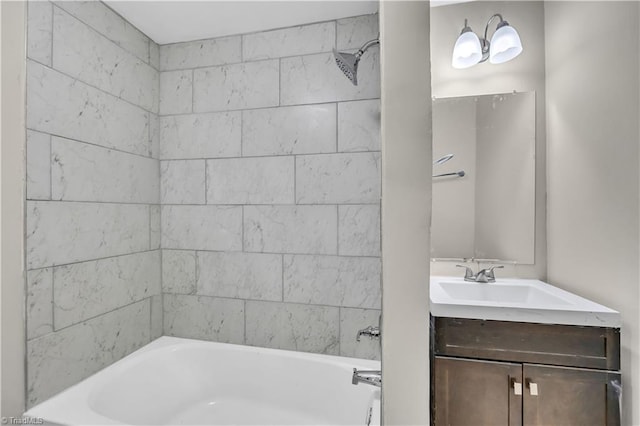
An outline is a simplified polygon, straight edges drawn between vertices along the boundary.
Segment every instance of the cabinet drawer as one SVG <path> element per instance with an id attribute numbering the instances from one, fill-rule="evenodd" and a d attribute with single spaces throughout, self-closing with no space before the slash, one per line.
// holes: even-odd
<path id="1" fill-rule="evenodd" d="M 442 355 L 491 360 L 522 362 L 611 370 L 620 370 L 620 340 L 619 329 L 562 325 L 522 323 L 501 321 L 432 317 L 433 351 L 435 355 Z"/>

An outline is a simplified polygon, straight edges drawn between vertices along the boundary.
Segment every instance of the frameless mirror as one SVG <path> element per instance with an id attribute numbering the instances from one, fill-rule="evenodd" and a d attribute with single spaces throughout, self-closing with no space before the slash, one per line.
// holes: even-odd
<path id="1" fill-rule="evenodd" d="M 535 219 L 535 92 L 516 93 L 435 99 L 433 105 L 433 179 L 431 255 L 434 260 L 450 260 L 471 259 L 510 263 L 534 264 Z M 447 161 L 436 161 L 450 154 L 454 156 Z"/>

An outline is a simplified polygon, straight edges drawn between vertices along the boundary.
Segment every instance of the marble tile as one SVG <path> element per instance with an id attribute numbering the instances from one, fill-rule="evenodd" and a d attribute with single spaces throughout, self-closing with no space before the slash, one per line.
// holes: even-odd
<path id="1" fill-rule="evenodd" d="M 198 206 L 188 206 L 162 206 L 162 247 L 172 249 L 218 250 L 238 251 L 242 249 L 242 207 Z"/>
<path id="2" fill-rule="evenodd" d="M 232 36 L 212 39 L 164 45 L 160 46 L 160 69 L 163 71 L 204 67 L 220 65 L 241 62 L 241 36 Z"/>
<path id="3" fill-rule="evenodd" d="M 144 252 L 55 267 L 53 272 L 54 288 L 53 294 L 54 306 L 54 329 L 58 330 L 113 310 L 161 293 L 160 260 L 160 254 L 158 250 Z"/>
<path id="4" fill-rule="evenodd" d="M 47 1 L 28 1 L 27 42 L 27 57 L 46 65 L 51 66 L 52 38 L 52 27 L 53 17 L 52 19 L 53 8 L 51 3 Z"/>
<path id="5" fill-rule="evenodd" d="M 149 150 L 148 154 L 151 158 L 160 159 L 160 119 L 157 114 L 149 113 Z"/>
<path id="6" fill-rule="evenodd" d="M 27 339 L 30 340 L 49 333 L 53 331 L 53 272 L 52 268 L 36 269 L 27 272 L 26 321 Z"/>
<path id="7" fill-rule="evenodd" d="M 197 284 L 198 294 L 222 297 L 246 299 L 282 301 L 282 255 L 270 254 L 219 252 L 198 252 L 197 258 L 198 264 L 198 275 Z"/>
<path id="8" fill-rule="evenodd" d="M 300 204 L 339 203 L 378 203 L 380 199 L 381 173 L 380 168 L 380 153 L 359 153 L 355 154 L 327 154 L 303 156 L 296 158 L 296 202 Z"/>
<path id="9" fill-rule="evenodd" d="M 54 8 L 53 35 L 53 67 L 58 70 L 118 97 L 124 99 L 149 111 L 157 112 L 158 106 L 158 72 L 146 63 L 147 59 L 141 59 L 123 49 L 72 16 L 58 8 Z"/>
<path id="10" fill-rule="evenodd" d="M 375 39 L 379 37 L 379 18 L 378 14 L 371 14 L 337 20 L 337 49 L 342 50 L 358 49 L 366 42 Z"/>
<path id="11" fill-rule="evenodd" d="M 58 332 L 49 334 L 27 342 L 27 364 L 28 408 L 75 384 L 148 343 L 150 339 L 150 313 L 149 298 L 145 300 L 97 317 L 80 324 L 72 326 Z"/>
<path id="12" fill-rule="evenodd" d="M 155 340 L 163 335 L 163 295 L 155 295 L 150 298 L 151 319 L 150 336 L 150 340 Z"/>
<path id="13" fill-rule="evenodd" d="M 51 199 L 51 136 L 43 133 L 27 130 L 26 151 L 26 161 L 27 175 L 26 180 L 27 199 L 37 199 L 44 200 Z"/>
<path id="14" fill-rule="evenodd" d="M 253 346 L 337 355 L 339 351 L 339 308 L 332 307 L 303 305 L 284 303 L 253 301 L 246 301 L 246 344 Z"/>
<path id="15" fill-rule="evenodd" d="M 244 156 L 283 155 L 294 154 L 326 153 L 336 151 L 336 104 L 320 104 L 315 105 L 260 109 L 243 111 L 242 130 L 242 150 Z"/>
<path id="16" fill-rule="evenodd" d="M 196 252 L 184 250 L 170 250 L 164 249 L 162 252 L 162 289 L 163 293 L 196 294 Z"/>
<path id="17" fill-rule="evenodd" d="M 362 101 L 346 102 L 338 104 L 338 150 L 342 152 L 359 151 L 381 151 L 381 125 L 380 100 L 364 100 Z"/>
<path id="18" fill-rule="evenodd" d="M 160 117 L 160 159 L 166 159 L 212 158 L 225 157 L 241 157 L 241 112 L 224 112 L 222 113 L 194 114 Z"/>
<path id="19" fill-rule="evenodd" d="M 226 343 L 242 344 L 244 340 L 244 300 L 222 299 L 203 296 L 164 294 L 164 333 L 169 336 L 207 340 Z"/>
<path id="20" fill-rule="evenodd" d="M 160 72 L 160 89 L 159 112 L 160 115 L 188 113 L 192 112 L 193 78 L 193 73 L 191 70 L 183 71 Z"/>
<path id="21" fill-rule="evenodd" d="M 149 40 L 149 64 L 157 70 L 160 70 L 160 48 L 158 44 L 151 40 Z"/>
<path id="22" fill-rule="evenodd" d="M 141 59 L 147 61 L 149 57 L 149 39 L 132 25 L 100 1 L 70 1 L 66 0 L 53 2 L 59 7 L 63 9 L 129 52 Z"/>
<path id="23" fill-rule="evenodd" d="M 284 255 L 284 301 L 288 302 L 379 309 L 381 301 L 381 265 L 380 258 L 324 256 L 293 255 Z"/>
<path id="24" fill-rule="evenodd" d="M 381 256 L 380 217 L 380 207 L 377 203 L 369 205 L 344 205 L 338 206 L 338 227 L 339 231 L 338 236 L 339 240 L 338 248 L 338 255 L 357 256 Z"/>
<path id="25" fill-rule="evenodd" d="M 208 112 L 277 106 L 279 102 L 279 60 L 266 60 L 194 70 L 194 112 Z"/>
<path id="26" fill-rule="evenodd" d="M 356 341 L 358 331 L 369 326 L 379 326 L 380 310 L 340 308 L 340 354 L 341 356 L 380 360 L 381 351 L 380 340 L 373 339 L 363 336 L 359 342 Z"/>
<path id="27" fill-rule="evenodd" d="M 244 250 L 250 252 L 289 253 L 318 254 L 337 254 L 337 217 L 336 206 L 244 206 Z"/>
<path id="28" fill-rule="evenodd" d="M 294 190 L 294 157 L 288 156 L 286 157 L 269 157 L 207 160 L 207 203 L 212 204 L 291 204 L 295 203 Z"/>
<path id="29" fill-rule="evenodd" d="M 26 219 L 27 235 L 26 243 L 27 257 L 27 268 L 32 269 L 118 255 L 145 250 L 149 247 L 149 216 L 148 205 L 65 202 L 28 201 L 27 206 Z"/>
<path id="30" fill-rule="evenodd" d="M 205 188 L 205 160 L 171 160 L 169 161 L 161 161 L 160 165 L 161 187 L 161 200 L 162 204 L 205 204 L 205 197 L 206 193 Z"/>
<path id="31" fill-rule="evenodd" d="M 27 65 L 27 128 L 39 131 L 142 155 L 148 155 L 148 117 L 146 112 L 142 109 L 44 66 L 28 60 Z"/>
<path id="32" fill-rule="evenodd" d="M 323 52 L 330 52 L 335 45 L 336 29 L 334 21 L 294 27 L 270 31 L 266 31 L 244 35 L 242 45 L 243 61 L 275 58 Z"/>
<path id="33" fill-rule="evenodd" d="M 159 203 L 159 189 L 157 160 L 113 150 L 67 139 L 52 137 L 51 146 L 51 159 L 52 199 L 70 201 L 120 202 L 132 203 Z"/>
<path id="34" fill-rule="evenodd" d="M 161 243 L 161 205 L 149 205 L 149 230 L 150 234 L 149 239 L 149 249 L 152 250 L 160 249 Z"/>
<path id="35" fill-rule="evenodd" d="M 354 86 L 337 67 L 332 53 L 325 53 L 281 59 L 281 84 L 280 105 L 308 104 L 363 99 L 380 98 L 379 50 L 371 49 L 363 56 L 358 68 L 358 85 Z"/>

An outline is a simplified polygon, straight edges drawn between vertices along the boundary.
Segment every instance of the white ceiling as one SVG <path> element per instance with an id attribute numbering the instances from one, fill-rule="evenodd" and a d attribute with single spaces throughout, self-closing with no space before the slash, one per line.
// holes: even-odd
<path id="1" fill-rule="evenodd" d="M 373 13 L 378 11 L 378 1 L 361 0 L 357 1 L 338 1 L 334 0 L 308 1 L 280 1 L 232 0 L 220 1 L 216 0 L 202 1 L 139 1 L 105 0 L 108 5 L 158 44 L 164 44 L 210 38 L 279 28 Z"/>

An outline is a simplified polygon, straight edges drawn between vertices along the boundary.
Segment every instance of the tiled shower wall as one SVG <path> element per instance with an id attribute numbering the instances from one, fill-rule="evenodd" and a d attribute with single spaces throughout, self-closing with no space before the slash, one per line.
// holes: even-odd
<path id="1" fill-rule="evenodd" d="M 158 46 L 100 2 L 28 2 L 27 112 L 27 355 L 28 405 L 32 406 L 117 360 L 162 334 L 161 304 L 159 176 L 157 121 L 159 98 Z"/>
<path id="2" fill-rule="evenodd" d="M 359 86 L 353 86 L 336 67 L 331 48 L 353 51 L 379 34 L 377 14 L 266 32 L 160 46 L 160 149 L 162 224 L 162 270 L 165 334 L 169 335 L 276 348 L 374 358 L 380 355 L 377 341 L 354 342 L 357 329 L 377 324 L 380 306 L 380 184 L 379 51 L 376 46 L 366 53 L 359 67 Z"/>

